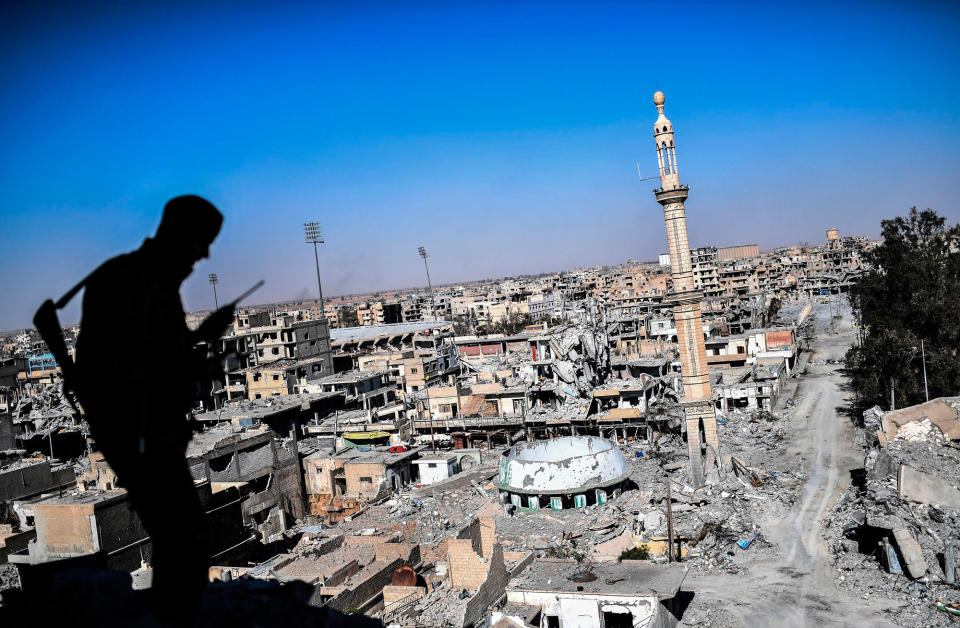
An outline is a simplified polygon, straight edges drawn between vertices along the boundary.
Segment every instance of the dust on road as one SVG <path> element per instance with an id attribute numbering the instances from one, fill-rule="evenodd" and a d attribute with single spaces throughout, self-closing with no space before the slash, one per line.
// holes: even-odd
<path id="1" fill-rule="evenodd" d="M 841 412 L 849 402 L 842 373 L 831 365 L 811 366 L 809 374 L 800 377 L 793 396 L 797 401 L 797 411 L 793 413 L 790 432 L 793 436 L 785 454 L 791 461 L 802 460 L 806 478 L 800 497 L 786 518 L 761 522 L 762 535 L 779 548 L 778 559 L 748 560 L 739 574 L 691 574 L 683 588 L 695 593 L 694 603 L 707 611 L 708 620 L 712 626 L 739 625 L 749 628 L 798 627 L 817 625 L 844 626 L 894 626 L 883 617 L 883 610 L 899 603 L 875 598 L 867 600 L 852 598 L 838 590 L 833 579 L 831 555 L 821 535 L 821 522 L 838 495 L 849 483 L 851 469 L 862 466 L 861 455 L 854 442 L 852 424 Z M 841 319 L 832 319 L 827 307 L 815 307 L 811 315 L 816 317 L 817 336 L 807 357 L 810 362 L 842 357 L 853 340 L 854 332 L 849 307 L 841 307 Z"/>

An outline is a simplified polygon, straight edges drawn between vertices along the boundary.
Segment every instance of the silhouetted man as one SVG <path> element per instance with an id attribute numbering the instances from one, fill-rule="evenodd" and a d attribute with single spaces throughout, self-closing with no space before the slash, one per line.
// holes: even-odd
<path id="1" fill-rule="evenodd" d="M 193 349 L 197 342 L 219 338 L 233 318 L 233 303 L 212 314 L 194 333 L 188 329 L 179 293 L 181 283 L 190 275 L 196 262 L 209 256 L 209 247 L 219 232 L 223 217 L 211 203 L 197 196 L 181 196 L 168 201 L 155 237 L 146 239 L 138 250 L 109 260 L 86 279 L 82 319 L 76 354 L 80 396 L 95 442 L 116 474 L 152 540 L 153 592 L 156 615 L 166 623 L 191 624 L 207 581 L 208 545 L 205 514 L 186 463 L 185 450 L 191 435 L 188 413 L 195 400 L 201 368 Z"/>

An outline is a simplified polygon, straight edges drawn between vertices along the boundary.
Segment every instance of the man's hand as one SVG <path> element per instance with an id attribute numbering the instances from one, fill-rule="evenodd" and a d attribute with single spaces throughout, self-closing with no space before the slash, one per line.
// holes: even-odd
<path id="1" fill-rule="evenodd" d="M 202 341 L 211 342 L 223 336 L 227 328 L 232 324 L 234 317 L 235 303 L 229 303 L 214 312 L 203 321 L 198 328 L 195 333 L 197 341 Z"/>

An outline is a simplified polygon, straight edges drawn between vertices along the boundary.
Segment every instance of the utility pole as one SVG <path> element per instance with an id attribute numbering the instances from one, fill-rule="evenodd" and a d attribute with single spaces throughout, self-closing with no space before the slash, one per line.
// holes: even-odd
<path id="1" fill-rule="evenodd" d="M 215 301 L 215 309 L 219 310 L 218 300 L 217 296 L 216 285 L 218 282 L 218 276 L 215 272 L 208 275 L 208 279 L 213 288 L 214 297 Z"/>
<path id="2" fill-rule="evenodd" d="M 671 563 L 675 562 L 675 558 L 674 554 L 675 550 L 674 545 L 674 536 L 672 510 L 671 481 L 669 477 L 666 480 L 666 492 L 667 512 L 668 534 L 668 540 L 670 547 L 668 557 L 668 561 Z"/>
<path id="3" fill-rule="evenodd" d="M 306 242 L 314 246 L 317 277 L 320 306 L 321 315 L 325 320 L 325 314 L 322 287 L 320 279 L 319 263 L 318 258 L 317 245 L 324 243 L 322 232 L 318 222 L 306 222 L 304 225 Z"/>
<path id="4" fill-rule="evenodd" d="M 428 416 L 430 423 L 430 428 L 432 449 L 435 454 L 436 452 L 436 442 L 435 437 L 434 426 L 430 404 L 429 384 L 427 379 L 425 379 L 426 405 Z"/>
<path id="5" fill-rule="evenodd" d="M 926 401 L 929 401 L 929 395 L 927 377 L 926 367 L 925 360 L 925 350 L 924 341 L 925 340 L 921 339 L 921 344 L 922 358 L 924 381 L 925 393 Z"/>
<path id="6" fill-rule="evenodd" d="M 431 302 L 431 310 L 434 322 L 437 320 L 434 297 L 432 289 L 432 285 L 429 273 L 429 270 L 427 262 L 428 255 L 424 247 L 420 246 L 418 249 L 418 253 L 422 258 L 424 262 L 428 282 L 428 286 Z"/>
<path id="7" fill-rule="evenodd" d="M 455 374 L 454 379 L 454 385 L 457 401 L 457 410 L 454 414 L 454 418 L 458 417 L 462 415 L 461 402 L 458 380 L 457 376 Z"/>

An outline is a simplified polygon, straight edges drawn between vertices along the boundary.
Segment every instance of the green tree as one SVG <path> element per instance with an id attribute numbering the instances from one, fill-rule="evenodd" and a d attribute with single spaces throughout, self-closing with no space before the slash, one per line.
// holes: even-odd
<path id="1" fill-rule="evenodd" d="M 493 325 L 491 333 L 497 333 L 507 335 L 512 335 L 521 332 L 527 325 L 531 324 L 531 320 L 528 314 L 518 312 L 514 312 L 507 317 L 499 320 Z"/>
<path id="2" fill-rule="evenodd" d="M 353 307 L 346 307 L 342 309 L 343 313 L 343 322 L 345 327 L 354 327 L 359 326 L 359 321 L 356 309 Z"/>
<path id="3" fill-rule="evenodd" d="M 467 316 L 458 315 L 452 317 L 454 336 L 460 336 L 472 335 L 475 333 L 476 329 L 475 319 L 468 314 Z"/>
<path id="4" fill-rule="evenodd" d="M 930 397 L 956 395 L 960 387 L 960 261 L 956 248 L 960 238 L 960 225 L 946 226 L 944 217 L 929 209 L 920 211 L 914 206 L 908 216 L 882 221 L 883 243 L 865 255 L 872 268 L 851 291 L 851 300 L 860 330 L 860 342 L 852 347 L 847 354 L 848 367 L 863 407 L 878 405 L 888 409 L 893 389 L 897 408 L 924 401 L 923 365 L 921 361 L 921 339 L 925 345 Z"/>
<path id="5" fill-rule="evenodd" d="M 769 326 L 773 325 L 781 309 L 782 305 L 781 299 L 778 297 L 773 297 L 768 306 L 765 316 L 765 325 Z"/>

